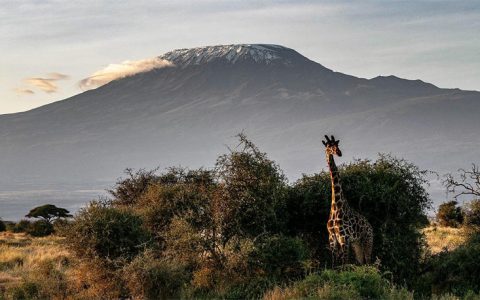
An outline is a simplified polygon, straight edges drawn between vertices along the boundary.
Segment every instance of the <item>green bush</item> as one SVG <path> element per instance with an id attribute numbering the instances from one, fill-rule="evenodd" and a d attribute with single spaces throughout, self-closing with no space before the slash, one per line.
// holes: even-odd
<path id="1" fill-rule="evenodd" d="M 258 277 L 256 278 L 252 278 L 246 282 L 241 284 L 235 285 L 229 288 L 227 292 L 220 298 L 224 299 L 261 299 L 265 292 L 270 289 L 275 285 L 275 281 L 268 278 L 262 277 Z"/>
<path id="2" fill-rule="evenodd" d="M 25 230 L 25 232 L 32 236 L 37 237 L 42 237 L 47 236 L 53 233 L 54 229 L 52 224 L 45 220 L 37 220 L 39 221 L 32 222 L 29 227 Z"/>
<path id="3" fill-rule="evenodd" d="M 280 235 L 274 235 L 272 236 L 266 236 L 258 238 L 254 244 L 254 249 L 249 256 L 249 260 L 250 268 L 255 269 L 259 268 L 265 272 L 268 277 L 279 278 L 296 278 L 304 274 L 303 262 L 308 258 L 308 252 L 302 240 L 298 238 L 287 237 Z"/>
<path id="4" fill-rule="evenodd" d="M 14 287 L 7 291 L 7 294 L 9 294 L 10 298 L 14 300 L 23 300 L 36 299 L 40 299 L 40 297 L 39 288 L 37 284 L 32 282 L 25 282 L 20 285 Z"/>
<path id="5" fill-rule="evenodd" d="M 459 202 L 455 201 L 451 201 L 440 204 L 438 211 L 436 215 L 438 222 L 443 226 L 454 227 L 458 227 L 462 224 L 464 219 L 463 214 L 461 207 L 457 206 Z"/>
<path id="6" fill-rule="evenodd" d="M 465 225 L 474 229 L 480 229 L 480 199 L 475 199 L 465 206 L 465 219 L 464 223 Z"/>
<path id="7" fill-rule="evenodd" d="M 123 277 L 130 292 L 130 295 L 136 299 L 167 299 L 178 298 L 182 288 L 188 279 L 187 273 L 180 264 L 157 257 L 151 251 L 147 251 L 136 257 L 123 271 Z"/>
<path id="8" fill-rule="evenodd" d="M 0 219 L 0 232 L 6 231 L 7 227 L 5 223 Z"/>
<path id="9" fill-rule="evenodd" d="M 428 270 L 430 271 L 425 274 L 423 278 L 427 280 L 427 284 L 432 286 L 432 292 L 436 294 L 451 293 L 458 296 L 466 295 L 470 291 L 476 293 L 480 293 L 480 233 L 474 233 L 467 241 L 466 243 L 451 251 L 444 251 L 433 257 L 429 263 Z"/>
<path id="10" fill-rule="evenodd" d="M 222 220 L 222 233 L 225 240 L 235 236 L 254 238 L 260 234 L 280 232 L 285 229 L 286 213 L 286 198 L 288 190 L 286 178 L 278 165 L 267 157 L 266 153 L 261 152 L 257 147 L 242 134 L 239 135 L 240 144 L 237 149 L 219 157 L 216 164 L 216 173 L 222 189 L 220 201 Z"/>
<path id="11" fill-rule="evenodd" d="M 365 216 L 372 225 L 374 232 L 374 244 L 372 257 L 380 258 L 381 270 L 393 272 L 395 281 L 404 284 L 414 282 L 421 266 L 420 262 L 425 243 L 423 236 L 418 229 L 425 225 L 426 216 L 425 212 L 430 206 L 430 201 L 427 193 L 424 188 L 426 171 L 421 171 L 415 166 L 403 160 L 383 155 L 374 162 L 367 160 L 358 160 L 353 163 L 340 166 L 339 170 L 344 194 L 351 207 Z M 328 248 L 328 233 L 326 229 L 326 224 L 329 214 L 331 200 L 331 185 L 329 173 L 324 172 L 310 176 L 305 176 L 296 182 L 292 188 L 288 202 L 288 209 L 290 217 L 289 223 L 290 234 L 304 237 L 309 245 L 315 250 L 316 256 L 320 261 L 329 261 L 331 254 Z"/>
<path id="12" fill-rule="evenodd" d="M 16 223 L 12 229 L 12 232 L 17 233 L 22 233 L 27 232 L 27 231 L 30 227 L 31 226 L 31 222 L 27 220 L 21 220 L 17 223 Z"/>
<path id="13" fill-rule="evenodd" d="M 130 211 L 110 207 L 98 202 L 92 202 L 88 207 L 81 210 L 78 214 L 66 233 L 67 246 L 81 258 L 93 258 L 98 257 L 104 259 L 122 259 L 131 260 L 146 247 L 149 241 L 149 236 L 142 226 L 142 220 Z"/>
<path id="14" fill-rule="evenodd" d="M 382 277 L 380 273 L 376 268 L 364 266 L 362 267 L 350 267 L 343 270 L 325 270 L 316 274 L 311 274 L 302 280 L 294 283 L 290 286 L 283 289 L 279 288 L 274 289 L 265 294 L 265 299 L 299 299 L 303 298 L 318 299 L 413 299 L 413 295 L 404 289 L 396 287 L 386 279 Z"/>

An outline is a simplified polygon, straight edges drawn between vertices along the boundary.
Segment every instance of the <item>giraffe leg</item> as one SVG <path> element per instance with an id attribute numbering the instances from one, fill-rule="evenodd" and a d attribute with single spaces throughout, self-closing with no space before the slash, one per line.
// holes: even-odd
<path id="1" fill-rule="evenodd" d="M 348 264 L 349 262 L 349 242 L 348 244 L 347 242 L 343 244 L 341 248 L 342 248 L 341 257 L 342 265 Z"/>
<path id="2" fill-rule="evenodd" d="M 373 245 L 373 234 L 371 233 L 369 234 L 368 234 L 363 244 L 364 244 L 364 257 L 366 265 L 371 263 L 371 257 Z"/>
<path id="3" fill-rule="evenodd" d="M 353 250 L 356 260 L 360 265 L 364 264 L 364 260 L 365 256 L 364 255 L 365 253 L 363 248 L 360 242 L 357 241 L 357 242 L 352 243 L 352 246 Z"/>

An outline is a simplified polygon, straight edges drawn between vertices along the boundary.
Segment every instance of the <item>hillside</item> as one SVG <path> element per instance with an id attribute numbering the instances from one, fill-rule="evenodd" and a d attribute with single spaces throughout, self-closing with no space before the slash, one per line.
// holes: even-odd
<path id="1" fill-rule="evenodd" d="M 165 54 L 159 58 L 170 61 L 172 65 L 124 78 L 79 95 L 25 112 L 0 116 L 0 189 L 14 191 L 19 185 L 48 186 L 52 189 L 63 189 L 70 185 L 80 185 L 84 189 L 101 186 L 108 187 L 126 167 L 139 168 L 167 167 L 175 164 L 192 167 L 212 166 L 216 157 L 227 150 L 225 145 L 232 145 L 236 133 L 243 131 L 286 170 L 288 177 L 295 180 L 302 173 L 316 172 L 326 166 L 320 140 L 324 133 L 333 133 L 342 140 L 345 163 L 355 157 L 375 157 L 378 152 L 387 152 L 413 161 L 421 167 L 441 172 L 453 171 L 478 159 L 480 152 L 480 92 L 442 89 L 419 80 L 406 80 L 392 76 L 364 79 L 336 72 L 308 59 L 292 49 L 274 45 L 228 45 L 176 50 Z M 15 215 L 9 207 L 2 207 L 6 216 Z"/>

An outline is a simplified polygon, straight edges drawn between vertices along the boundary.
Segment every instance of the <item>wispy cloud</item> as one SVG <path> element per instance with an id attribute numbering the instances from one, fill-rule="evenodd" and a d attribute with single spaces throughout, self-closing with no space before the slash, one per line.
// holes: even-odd
<path id="1" fill-rule="evenodd" d="M 16 88 L 14 89 L 15 93 L 16 93 L 20 95 L 31 95 L 36 93 L 32 90 L 27 88 Z"/>
<path id="2" fill-rule="evenodd" d="M 95 88 L 103 85 L 116 79 L 122 78 L 133 75 L 139 73 L 149 71 L 153 69 L 161 68 L 166 67 L 173 66 L 172 62 L 158 58 L 147 59 L 134 61 L 125 61 L 119 64 L 111 64 L 104 68 L 95 72 L 87 78 L 81 80 L 79 83 L 80 88 L 86 90 Z"/>
<path id="3" fill-rule="evenodd" d="M 46 77 L 32 77 L 25 79 L 25 82 L 29 85 L 37 88 L 47 93 L 54 93 L 58 91 L 58 86 L 56 83 L 56 81 L 68 79 L 70 77 L 67 75 L 55 72 L 48 73 Z M 26 90 L 28 89 L 24 89 L 22 90 Z"/>

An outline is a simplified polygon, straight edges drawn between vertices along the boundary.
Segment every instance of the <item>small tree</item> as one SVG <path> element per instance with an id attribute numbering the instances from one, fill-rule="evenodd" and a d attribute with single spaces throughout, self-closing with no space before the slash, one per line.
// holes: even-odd
<path id="1" fill-rule="evenodd" d="M 464 210 L 465 216 L 464 224 L 467 226 L 478 229 L 480 228 L 480 199 L 475 199 L 470 202 L 470 203 L 466 205 Z"/>
<path id="2" fill-rule="evenodd" d="M 47 223 L 52 224 L 52 221 L 56 219 L 63 218 L 67 218 L 72 217 L 67 209 L 57 207 L 54 205 L 50 204 L 46 204 L 46 205 L 39 206 L 32 209 L 26 216 L 28 218 L 40 218 L 46 221 Z"/>
<path id="3" fill-rule="evenodd" d="M 458 227 L 463 223 L 463 215 L 461 207 L 457 206 L 459 202 L 455 201 L 450 201 L 441 204 L 438 211 L 436 217 L 441 226 Z"/>

